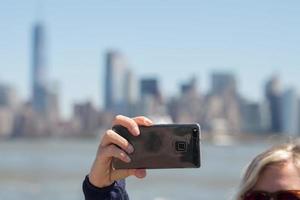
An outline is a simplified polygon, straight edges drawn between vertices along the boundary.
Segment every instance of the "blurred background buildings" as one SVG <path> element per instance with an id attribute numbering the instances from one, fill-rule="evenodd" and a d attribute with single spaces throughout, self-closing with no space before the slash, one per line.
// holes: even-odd
<path id="1" fill-rule="evenodd" d="M 188 65 L 198 64 L 193 60 L 182 64 L 180 68 L 172 69 L 172 62 L 162 62 L 169 70 L 158 69 L 165 73 L 165 77 L 176 76 L 176 80 L 182 79 L 172 88 L 177 87 L 178 93 L 169 95 L 165 88 L 174 83 L 164 82 L 164 78 L 148 73 L 138 75 L 136 68 L 151 68 L 152 63 L 147 66 L 137 66 L 134 61 L 141 55 L 134 53 L 129 59 L 126 50 L 122 52 L 121 48 L 127 44 L 120 43 L 116 48 L 108 49 L 104 52 L 93 57 L 93 62 L 98 63 L 100 73 L 96 75 L 98 83 L 95 87 L 100 91 L 99 102 L 103 102 L 103 106 L 95 104 L 90 97 L 69 104 L 70 115 L 66 118 L 63 113 L 66 105 L 61 105 L 65 94 L 70 92 L 61 87 L 60 81 L 70 74 L 66 73 L 58 81 L 51 79 L 49 67 L 54 58 L 49 56 L 49 49 L 52 42 L 48 36 L 49 24 L 39 20 L 30 27 L 28 32 L 23 34 L 31 35 L 28 39 L 30 56 L 29 97 L 24 98 L 14 83 L 8 83 L 3 80 L 0 84 L 0 138 L 25 137 L 52 137 L 93 136 L 98 135 L 99 131 L 110 127 L 112 118 L 117 114 L 121 114 L 129 116 L 143 115 L 147 116 L 157 123 L 199 123 L 207 135 L 222 134 L 237 137 L 244 135 L 261 135 L 272 134 L 284 136 L 300 136 L 300 101 L 296 88 L 291 86 L 286 88 L 279 75 L 270 70 L 260 90 L 264 97 L 259 100 L 253 101 L 241 93 L 241 85 L 252 85 L 256 78 L 251 76 L 241 79 L 234 72 L 223 70 L 212 70 L 208 76 L 208 86 L 204 89 L 203 79 L 206 79 L 207 74 L 197 73 L 187 73 L 185 69 Z M 166 28 L 153 26 L 149 30 L 159 30 L 162 36 L 158 42 L 173 48 L 171 44 L 176 43 L 175 33 L 183 34 L 182 38 L 188 45 L 184 47 L 191 59 L 204 59 L 197 54 L 193 56 L 194 44 L 201 44 L 205 52 L 210 50 L 210 42 L 214 50 L 206 55 L 225 54 L 217 51 L 220 42 L 223 38 L 226 46 L 236 35 L 246 37 L 241 41 L 237 40 L 235 44 L 243 46 L 248 33 L 254 34 L 253 30 L 259 30 L 258 36 L 247 39 L 266 41 L 265 48 L 254 45 L 254 50 L 261 48 L 261 52 L 267 49 L 274 49 L 268 42 L 273 44 L 277 35 L 273 35 L 273 40 L 268 41 L 267 37 L 260 37 L 264 33 L 275 32 L 271 27 L 263 28 L 249 25 L 263 21 L 270 22 L 268 18 L 259 17 L 255 19 L 239 14 L 246 19 L 239 21 L 233 21 L 227 14 L 239 9 L 234 9 L 224 15 L 230 20 L 224 22 L 221 14 L 215 16 L 204 21 L 198 20 L 206 17 L 198 14 L 182 21 L 181 26 L 194 27 L 194 23 L 200 21 L 202 25 L 209 24 L 208 28 L 213 28 L 214 20 L 220 20 L 215 23 L 223 32 L 214 37 L 201 38 L 197 35 L 206 28 L 184 31 L 175 29 L 171 25 Z M 134 21 L 129 15 L 128 21 L 122 21 L 120 17 L 102 21 L 103 28 L 106 21 L 113 31 L 106 34 L 116 33 L 116 38 L 127 42 L 127 38 L 117 31 L 130 30 L 132 24 L 146 25 L 146 16 L 142 21 Z M 145 42 L 148 28 L 144 31 L 128 39 L 127 45 L 138 39 Z M 33 1 L 27 5 L 37 4 L 37 18 L 44 18 L 40 15 L 45 12 L 41 1 Z M 73 38 L 71 48 L 76 47 L 78 38 L 69 34 L 63 34 L 64 39 Z M 247 59 L 241 55 L 248 55 L 246 51 L 238 55 L 236 50 L 233 57 L 239 57 L 246 65 Z M 81 94 L 87 89 L 83 86 L 76 88 L 75 93 Z M 240 31 L 247 30 L 248 32 L 229 32 L 240 26 L 236 24 L 243 25 Z M 148 22 L 152 25 L 164 18 L 160 16 Z M 157 49 L 159 55 L 165 48 L 158 48 L 149 43 L 149 48 Z M 67 56 L 62 59 L 80 62 L 80 58 L 71 58 Z M 207 34 L 218 33 L 215 29 L 207 30 Z M 263 14 L 267 12 L 255 8 L 258 14 Z M 169 14 L 177 14 L 178 6 Z M 74 4 L 72 8 L 76 10 L 81 4 Z M 288 16 L 287 21 L 296 19 L 294 16 Z M 51 9 L 55 5 L 45 1 Z M 91 6 L 86 11 L 96 12 Z M 276 55 L 271 55 L 269 61 L 273 61 Z M 178 55 L 173 51 L 171 60 Z M 100 17 L 93 17 L 88 18 L 97 21 Z M 249 10 L 243 3 L 240 8 Z M 172 16 L 168 22 L 177 21 Z M 111 8 L 122 8 L 122 6 L 116 7 L 114 3 Z M 98 43 L 92 39 L 86 42 Z M 140 5 L 143 10 L 148 6 Z M 120 25 L 119 29 L 115 29 L 116 24 Z M 73 81 L 80 80 L 78 75 Z M 270 8 L 267 4 L 262 8 Z M 84 55 L 81 51 L 76 55 Z M 228 27 L 219 25 L 225 23 Z M 249 40 L 248 47 L 252 48 Z M 165 15 L 163 9 L 160 14 Z M 169 24 L 162 21 L 162 25 Z M 64 56 L 68 54 L 62 50 Z M 195 8 L 189 7 L 188 11 Z M 275 27 L 276 31 L 282 30 Z M 144 45 L 147 43 L 135 43 L 139 44 Z M 193 32 L 198 40 L 195 40 Z M 242 63 L 236 62 L 242 67 Z M 96 32 L 103 34 L 107 32 Z M 205 4 L 201 6 L 210 6 Z"/>
<path id="2" fill-rule="evenodd" d="M 242 134 L 272 134 L 292 136 L 300 135 L 300 101 L 295 89 L 291 88 L 283 91 L 279 75 L 273 75 L 265 83 L 265 99 L 261 102 L 254 102 L 250 101 L 239 94 L 239 83 L 233 73 L 221 71 L 213 71 L 210 76 L 210 90 L 206 93 L 201 92 L 201 88 L 198 88 L 198 74 L 194 74 L 185 82 L 178 85 L 181 94 L 169 98 L 165 97 L 159 78 L 155 76 L 143 77 L 138 77 L 129 66 L 126 56 L 118 50 L 107 50 L 106 54 L 100 57 L 105 61 L 103 66 L 98 66 L 104 69 L 104 74 L 99 74 L 99 80 L 104 82 L 104 94 L 99 98 L 104 98 L 104 109 L 98 108 L 90 101 L 74 103 L 72 116 L 68 119 L 63 119 L 60 115 L 60 103 L 59 84 L 49 80 L 47 62 L 48 62 L 46 32 L 44 24 L 36 23 L 32 29 L 32 74 L 31 78 L 32 86 L 31 98 L 27 101 L 20 99 L 16 90 L 12 85 L 0 84 L 0 137 L 7 137 L 82 136 L 90 136 L 97 135 L 97 131 L 110 126 L 110 122 L 114 115 L 119 114 L 130 116 L 143 115 L 148 116 L 158 123 L 200 123 L 204 131 L 208 133 L 220 133 L 235 136 Z M 249 84 L 249 80 L 242 81 Z M 85 88 L 77 88 L 81 90 Z"/>

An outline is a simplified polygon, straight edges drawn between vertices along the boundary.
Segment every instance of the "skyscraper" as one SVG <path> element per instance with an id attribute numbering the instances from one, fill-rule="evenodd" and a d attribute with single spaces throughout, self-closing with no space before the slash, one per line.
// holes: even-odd
<path id="1" fill-rule="evenodd" d="M 181 91 L 182 95 L 187 94 L 196 94 L 197 92 L 197 81 L 196 77 L 192 77 L 189 82 L 185 83 L 184 82 L 181 86 Z"/>
<path id="2" fill-rule="evenodd" d="M 173 103 L 172 101 L 169 105 L 169 112 L 171 115 L 174 121 L 180 123 L 201 122 L 201 112 L 203 108 L 202 107 L 202 99 L 200 93 L 198 92 L 197 81 L 196 77 L 194 76 L 195 77 L 191 77 L 188 81 L 181 84 L 181 95 L 176 99 L 173 98 Z"/>
<path id="3" fill-rule="evenodd" d="M 9 136 L 11 135 L 13 130 L 14 124 L 15 113 L 18 108 L 18 101 L 17 94 L 16 90 L 12 87 L 1 83 L 0 86 L 0 138 L 3 136 Z"/>
<path id="4" fill-rule="evenodd" d="M 294 136 L 298 135 L 299 133 L 299 129 L 298 125 L 299 121 L 299 104 L 297 94 L 295 90 L 294 89 L 290 89 L 286 91 L 285 91 L 282 96 L 282 132 L 287 135 Z"/>
<path id="5" fill-rule="evenodd" d="M 159 82 L 157 78 L 153 77 L 155 78 L 145 78 L 141 79 L 140 83 L 141 101 L 141 113 L 147 116 L 151 116 L 152 119 L 156 119 L 158 123 L 161 119 L 161 122 L 170 117 L 168 116 L 167 115 L 167 109 L 159 86 Z M 166 118 L 164 119 L 161 118 Z"/>
<path id="6" fill-rule="evenodd" d="M 265 91 L 266 98 L 268 102 L 269 106 L 270 114 L 270 131 L 276 133 L 281 132 L 281 127 L 282 129 L 281 123 L 282 125 L 281 106 L 282 106 L 281 101 L 281 95 L 280 80 L 278 76 L 274 76 L 267 82 L 266 86 Z"/>
<path id="7" fill-rule="evenodd" d="M 225 93 L 231 94 L 236 94 L 236 81 L 234 75 L 229 73 L 223 73 L 217 72 L 219 73 L 213 73 L 212 76 L 212 92 L 213 94 L 222 95 Z"/>
<path id="8" fill-rule="evenodd" d="M 129 105 L 133 105 L 137 104 L 139 95 L 139 88 L 138 79 L 137 81 L 136 77 L 132 71 L 133 70 L 128 69 L 126 73 L 125 83 L 126 87 L 126 103 Z"/>
<path id="9" fill-rule="evenodd" d="M 106 54 L 105 69 L 105 77 L 104 81 L 105 91 L 105 110 L 120 113 L 124 113 L 125 106 L 126 104 L 127 90 L 125 90 L 129 87 L 126 85 L 127 69 L 125 58 L 124 59 L 123 55 L 118 52 L 114 51 L 110 51 Z"/>
<path id="10" fill-rule="evenodd" d="M 160 98 L 160 92 L 158 82 L 159 81 L 155 78 L 145 78 L 141 80 L 141 97 L 143 98 L 147 96 L 151 96 L 156 98 Z"/>
<path id="11" fill-rule="evenodd" d="M 18 103 L 18 98 L 17 91 L 12 87 L 8 85 L 2 84 L 0 84 L 0 107 L 8 107 L 12 109 L 16 109 Z"/>
<path id="12" fill-rule="evenodd" d="M 76 103 L 73 108 L 74 116 L 76 120 L 78 120 L 81 134 L 94 134 L 94 133 L 98 127 L 99 123 L 99 114 L 91 102 L 84 102 L 82 103 Z"/>
<path id="13" fill-rule="evenodd" d="M 32 53 L 32 102 L 33 108 L 36 112 L 44 114 L 46 112 L 47 108 L 47 74 L 45 40 L 45 31 L 43 25 L 40 23 L 38 23 L 34 25 L 33 30 L 33 36 L 32 40 L 33 44 Z"/>
<path id="14" fill-rule="evenodd" d="M 241 111 L 242 121 L 241 119 L 242 127 L 242 131 L 248 133 L 255 133 L 262 132 L 262 128 L 261 121 L 262 121 L 261 110 L 262 109 L 260 104 L 252 102 L 246 102 L 245 100 L 241 106 Z"/>
<path id="15" fill-rule="evenodd" d="M 240 102 L 240 98 L 237 91 L 236 80 L 234 74 L 221 72 L 216 72 L 212 74 L 211 81 L 212 85 L 210 94 L 207 99 L 208 103 L 206 111 L 206 119 L 207 123 L 212 123 L 212 127 L 217 124 L 217 128 L 221 123 L 223 128 L 226 127 L 227 130 L 223 132 L 230 132 L 234 134 L 239 133 L 241 129 L 241 119 Z M 214 120 L 217 123 L 213 123 Z M 213 131 L 215 128 L 212 128 Z"/>

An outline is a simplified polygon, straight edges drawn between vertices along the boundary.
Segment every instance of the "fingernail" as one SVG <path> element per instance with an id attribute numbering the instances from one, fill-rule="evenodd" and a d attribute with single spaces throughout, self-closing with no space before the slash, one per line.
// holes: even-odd
<path id="1" fill-rule="evenodd" d="M 152 121 L 148 119 L 144 119 L 144 122 L 149 125 L 153 124 L 153 122 Z"/>
<path id="2" fill-rule="evenodd" d="M 133 132 L 136 134 L 134 135 L 139 135 L 140 133 L 139 128 L 138 127 L 134 127 Z"/>
<path id="3" fill-rule="evenodd" d="M 144 178 L 146 175 L 146 171 L 142 170 L 137 170 L 136 172 L 136 176 L 139 178 Z"/>
<path id="4" fill-rule="evenodd" d="M 131 160 L 129 156 L 127 156 L 125 157 L 126 161 L 127 162 L 131 162 Z"/>
<path id="5" fill-rule="evenodd" d="M 132 145 L 129 144 L 127 148 L 128 153 L 133 153 L 134 149 Z"/>

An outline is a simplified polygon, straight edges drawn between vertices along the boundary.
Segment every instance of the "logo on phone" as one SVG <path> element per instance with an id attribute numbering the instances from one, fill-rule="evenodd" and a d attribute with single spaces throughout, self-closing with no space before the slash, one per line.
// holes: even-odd
<path id="1" fill-rule="evenodd" d="M 175 147 L 177 152 L 186 152 L 187 150 L 187 145 L 185 141 L 176 141 L 175 143 Z"/>

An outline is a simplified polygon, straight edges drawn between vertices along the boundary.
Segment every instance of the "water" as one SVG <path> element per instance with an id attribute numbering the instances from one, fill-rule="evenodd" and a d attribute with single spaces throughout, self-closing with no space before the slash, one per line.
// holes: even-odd
<path id="1" fill-rule="evenodd" d="M 28 140 L 16 140 L 14 141 L 0 141 L 0 199 L 7 200 L 76 200 L 80 200 L 84 199 L 81 188 L 82 181 L 88 172 L 97 148 L 97 140 L 36 140 L 32 141 Z M 197 199 L 212 200 L 229 199 L 238 183 L 242 172 L 248 162 L 258 153 L 271 145 L 268 143 L 259 142 L 239 145 L 223 147 L 209 144 L 203 144 L 202 149 L 202 167 L 198 169 L 170 170 L 148 170 L 146 178 L 142 180 L 131 177 L 127 179 L 127 187 L 131 200 L 168 200 Z"/>

